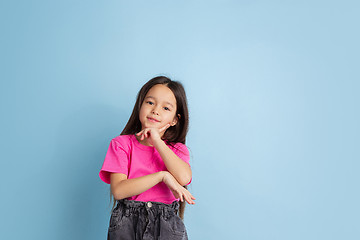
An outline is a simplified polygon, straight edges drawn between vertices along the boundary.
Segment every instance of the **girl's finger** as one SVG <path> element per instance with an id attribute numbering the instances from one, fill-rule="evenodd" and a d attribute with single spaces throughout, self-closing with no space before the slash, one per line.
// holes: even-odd
<path id="1" fill-rule="evenodd" d="M 188 199 L 188 203 L 190 204 L 194 204 L 196 203 L 192 200 L 193 198 L 193 197 L 189 192 Z"/>
<path id="2" fill-rule="evenodd" d="M 191 200 L 187 197 L 189 196 L 185 196 L 186 201 L 190 204 L 191 204 Z"/>
<path id="3" fill-rule="evenodd" d="M 159 132 L 162 132 L 166 130 L 170 125 L 169 123 L 167 124 L 159 130 L 161 131 Z"/>
<path id="4" fill-rule="evenodd" d="M 189 204 L 194 204 L 194 203 L 189 197 L 187 201 Z"/>
<path id="5" fill-rule="evenodd" d="M 146 135 L 146 131 L 144 131 L 142 135 L 142 139 L 144 139 Z"/>
<path id="6" fill-rule="evenodd" d="M 145 131 L 144 131 L 141 136 L 141 140 L 145 139 L 144 138 L 145 133 L 146 135 Z"/>
<path id="7" fill-rule="evenodd" d="M 192 200 L 195 199 L 190 193 L 190 200 L 192 204 L 194 204 L 196 203 Z"/>

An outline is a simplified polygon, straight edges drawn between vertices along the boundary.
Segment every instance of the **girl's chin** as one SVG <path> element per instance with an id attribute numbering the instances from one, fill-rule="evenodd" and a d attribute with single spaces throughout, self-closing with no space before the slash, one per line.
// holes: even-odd
<path id="1" fill-rule="evenodd" d="M 143 128 L 141 129 L 148 128 L 154 128 L 155 127 L 159 129 L 162 127 L 164 127 L 159 125 L 155 123 L 153 124 L 145 124 Z"/>

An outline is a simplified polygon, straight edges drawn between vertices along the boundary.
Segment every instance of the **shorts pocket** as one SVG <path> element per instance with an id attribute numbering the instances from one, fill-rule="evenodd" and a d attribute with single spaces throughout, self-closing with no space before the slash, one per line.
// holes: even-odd
<path id="1" fill-rule="evenodd" d="M 110 218 L 110 220 L 108 230 L 110 232 L 115 230 L 120 226 L 123 219 L 124 215 L 121 208 L 117 209 L 114 209 Z"/>
<path id="2" fill-rule="evenodd" d="M 161 216 L 162 228 L 163 228 L 161 231 L 163 236 L 166 234 L 168 234 L 175 237 L 176 236 L 182 236 L 186 235 L 186 230 L 185 226 L 183 222 L 179 216 L 174 214 L 175 215 L 167 216 L 168 217 Z"/>

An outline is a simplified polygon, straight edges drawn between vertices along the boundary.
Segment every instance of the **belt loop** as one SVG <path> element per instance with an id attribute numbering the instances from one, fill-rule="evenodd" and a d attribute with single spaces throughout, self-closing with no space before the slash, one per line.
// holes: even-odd
<path id="1" fill-rule="evenodd" d="M 126 207 L 125 210 L 125 216 L 128 216 L 126 217 L 130 216 L 130 208 Z"/>
<path id="2" fill-rule="evenodd" d="M 167 220 L 167 215 L 166 208 L 162 208 L 162 214 L 164 218 L 164 220 Z"/>

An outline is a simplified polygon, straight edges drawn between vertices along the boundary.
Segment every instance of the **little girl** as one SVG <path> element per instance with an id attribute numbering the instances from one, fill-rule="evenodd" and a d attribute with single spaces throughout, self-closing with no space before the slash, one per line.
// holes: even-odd
<path id="1" fill-rule="evenodd" d="M 182 84 L 163 76 L 158 76 L 148 81 L 140 90 L 132 113 L 128 122 L 120 135 L 112 139 L 99 174 L 102 181 L 109 184 L 114 203 L 108 229 L 107 240 L 134 239 L 162 239 L 166 240 L 179 239 L 188 239 L 187 232 L 183 220 L 185 201 L 191 204 L 195 204 L 193 195 L 187 189 L 187 185 L 192 181 L 192 173 L 189 162 L 190 156 L 185 143 L 188 126 L 188 112 L 186 95 Z"/>

